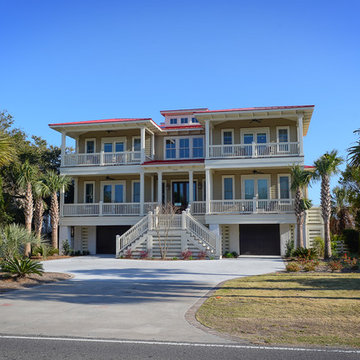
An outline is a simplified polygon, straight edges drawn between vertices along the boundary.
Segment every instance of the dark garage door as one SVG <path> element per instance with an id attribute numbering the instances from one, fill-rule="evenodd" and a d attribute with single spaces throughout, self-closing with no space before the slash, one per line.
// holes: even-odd
<path id="1" fill-rule="evenodd" d="M 240 254 L 245 255 L 280 255 L 280 233 L 278 224 L 257 224 L 255 225 L 240 225 Z"/>
<path id="2" fill-rule="evenodd" d="M 121 235 L 128 230 L 131 226 L 98 226 L 96 233 L 96 254 L 116 254 L 116 235 Z"/>

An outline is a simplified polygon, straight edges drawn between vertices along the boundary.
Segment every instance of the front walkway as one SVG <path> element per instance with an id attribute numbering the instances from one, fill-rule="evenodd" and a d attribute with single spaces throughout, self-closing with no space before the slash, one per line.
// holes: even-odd
<path id="1" fill-rule="evenodd" d="M 76 276 L 71 280 L 54 284 L 6 293 L 0 296 L 0 310 L 1 326 L 0 333 L 7 334 L 62 336 L 170 341 L 205 342 L 224 342 L 224 340 L 204 332 L 192 326 L 185 320 L 184 316 L 188 309 L 201 297 L 220 282 L 237 277 L 268 273 L 284 269 L 284 264 L 280 258 L 257 258 L 253 257 L 234 259 L 194 261 L 184 261 L 118 260 L 111 257 L 101 257 L 89 256 L 50 261 L 45 261 L 44 266 L 46 271 L 67 272 Z"/>

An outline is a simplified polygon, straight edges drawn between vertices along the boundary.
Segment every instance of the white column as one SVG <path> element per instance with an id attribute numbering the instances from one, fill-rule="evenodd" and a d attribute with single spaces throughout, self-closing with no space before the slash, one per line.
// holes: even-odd
<path id="1" fill-rule="evenodd" d="M 209 124 L 209 120 L 205 120 L 205 144 L 206 154 L 206 158 L 209 158 L 209 153 L 210 139 Z"/>
<path id="2" fill-rule="evenodd" d="M 299 144 L 300 156 L 302 156 L 304 155 L 303 148 L 303 114 L 299 114 L 298 117 L 298 140 Z"/>
<path id="3" fill-rule="evenodd" d="M 74 181 L 74 204 L 78 203 L 78 178 L 75 178 Z"/>
<path id="4" fill-rule="evenodd" d="M 193 183 L 193 170 L 189 170 L 189 203 L 192 204 L 194 200 Z"/>
<path id="5" fill-rule="evenodd" d="M 206 174 L 205 172 L 206 177 L 205 181 L 206 191 L 206 213 L 210 213 L 210 209 L 211 191 L 211 171 L 208 169 L 206 169 Z"/>
<path id="6" fill-rule="evenodd" d="M 62 132 L 61 150 L 61 166 L 64 166 L 64 161 L 66 145 L 66 133 L 64 132 Z"/>
<path id="7" fill-rule="evenodd" d="M 64 198 L 64 187 L 62 187 L 62 189 L 60 191 L 60 215 L 62 218 L 63 214 Z"/>
<path id="8" fill-rule="evenodd" d="M 141 162 L 143 163 L 145 160 L 145 129 L 146 128 L 142 127 L 140 132 L 141 138 L 141 147 L 140 145 L 141 151 Z"/>
<path id="9" fill-rule="evenodd" d="M 155 156 L 155 136 L 153 132 L 151 140 L 152 145 L 151 143 L 151 151 L 152 157 L 154 160 Z"/>
<path id="10" fill-rule="evenodd" d="M 151 175 L 151 202 L 154 202 L 154 175 Z"/>
<path id="11" fill-rule="evenodd" d="M 140 215 L 143 215 L 144 213 L 144 172 L 140 172 Z"/>
<path id="12" fill-rule="evenodd" d="M 160 170 L 158 173 L 158 187 L 157 196 L 158 204 L 161 205 L 162 203 L 162 173 Z"/>

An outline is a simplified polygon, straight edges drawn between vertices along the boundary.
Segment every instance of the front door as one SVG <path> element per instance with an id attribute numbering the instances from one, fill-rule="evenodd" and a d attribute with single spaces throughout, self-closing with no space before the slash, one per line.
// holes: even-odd
<path id="1" fill-rule="evenodd" d="M 185 210 L 187 208 L 188 204 L 189 196 L 188 197 L 189 189 L 189 183 L 187 182 L 172 182 L 172 201 L 173 205 L 177 207 L 181 210 Z"/>

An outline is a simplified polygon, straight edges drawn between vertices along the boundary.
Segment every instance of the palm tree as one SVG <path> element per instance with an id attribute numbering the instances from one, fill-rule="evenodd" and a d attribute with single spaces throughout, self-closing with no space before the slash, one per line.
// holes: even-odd
<path id="1" fill-rule="evenodd" d="M 62 175 L 58 175 L 55 171 L 50 170 L 46 172 L 45 178 L 45 183 L 47 190 L 50 194 L 51 198 L 50 208 L 50 212 L 52 231 L 52 248 L 58 248 L 58 233 L 59 215 L 59 211 L 58 192 L 67 190 L 70 183 L 70 178 L 66 176 Z"/>
<path id="2" fill-rule="evenodd" d="M 41 179 L 36 182 L 35 183 L 33 189 L 33 194 L 35 199 L 34 218 L 34 224 L 35 232 L 36 236 L 41 237 L 41 233 L 43 221 L 43 214 L 46 207 L 46 202 L 45 204 L 44 198 L 48 197 L 50 194 L 48 190 L 48 188 L 45 184 L 44 179 Z"/>
<path id="3" fill-rule="evenodd" d="M 331 229 L 333 233 L 340 234 L 342 233 L 344 229 L 351 226 L 352 222 L 352 218 L 350 210 L 349 197 L 346 188 L 337 186 L 333 189 L 332 204 Z"/>
<path id="4" fill-rule="evenodd" d="M 358 140 L 355 145 L 349 148 L 348 149 L 348 153 L 349 165 L 352 167 L 360 167 L 360 140 Z M 360 129 L 356 130 L 355 129 L 354 133 L 358 133 L 360 136 Z"/>
<path id="5" fill-rule="evenodd" d="M 295 191 L 295 213 L 297 220 L 297 237 L 298 247 L 304 247 L 303 232 L 304 217 L 305 211 L 311 207 L 311 202 L 308 200 L 303 198 L 303 188 L 308 185 L 312 177 L 312 173 L 303 169 L 303 168 L 298 165 L 294 165 L 291 169 L 291 175 L 292 179 L 291 184 L 291 190 Z"/>
<path id="6" fill-rule="evenodd" d="M 11 138 L 2 131 L 0 131 L 0 167 L 10 164 L 16 157 L 16 149 Z"/>
<path id="7" fill-rule="evenodd" d="M 325 244 L 325 258 L 330 258 L 332 255 L 331 249 L 330 230 L 331 202 L 330 183 L 330 179 L 332 175 L 338 173 L 339 169 L 338 170 L 339 165 L 343 162 L 342 158 L 338 156 L 337 150 L 332 150 L 331 153 L 327 152 L 314 162 L 315 168 L 314 179 L 318 180 L 321 179 L 321 207 L 322 215 L 324 222 Z"/>
<path id="8" fill-rule="evenodd" d="M 33 209 L 33 199 L 32 186 L 35 180 L 37 173 L 37 169 L 26 160 L 19 168 L 19 174 L 17 182 L 19 186 L 23 189 L 25 193 L 23 205 L 24 207 L 25 223 L 25 227 L 30 234 L 32 229 Z M 31 252 L 31 243 L 26 243 L 24 255 L 29 256 Z"/>

